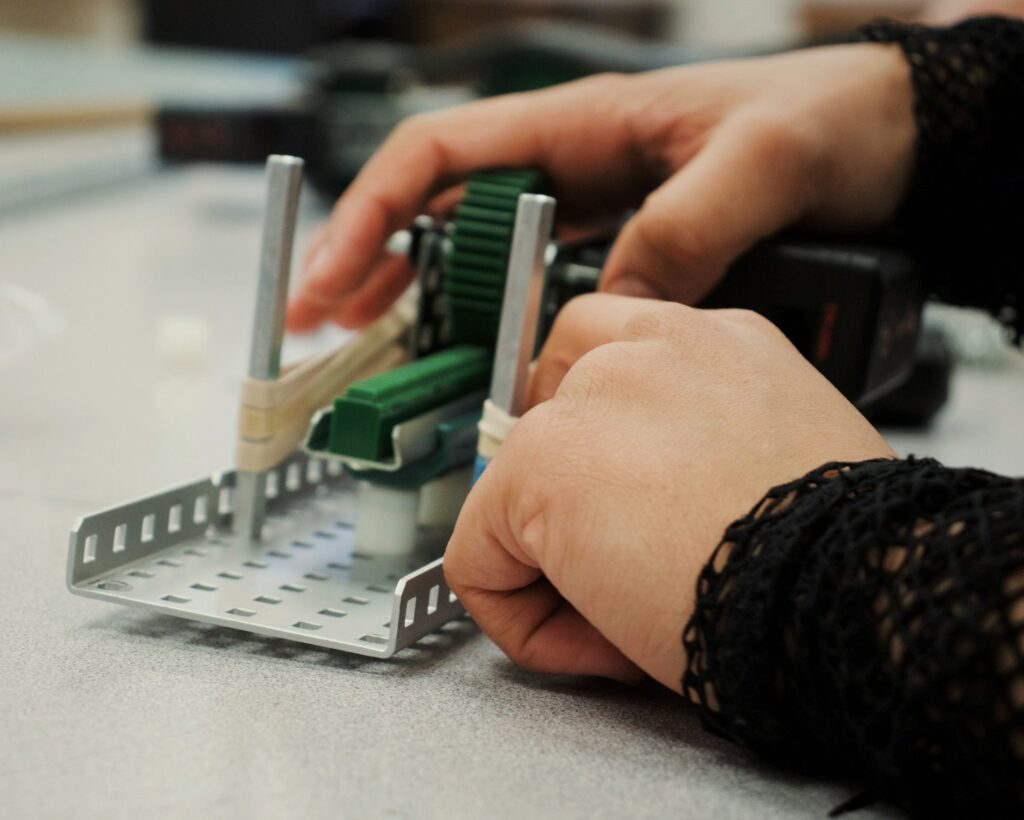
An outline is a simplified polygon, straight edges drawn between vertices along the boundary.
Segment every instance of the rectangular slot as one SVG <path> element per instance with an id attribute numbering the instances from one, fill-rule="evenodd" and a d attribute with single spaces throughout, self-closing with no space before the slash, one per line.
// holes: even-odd
<path id="1" fill-rule="evenodd" d="M 236 607 L 227 610 L 228 614 L 245 617 L 253 617 L 256 613 L 255 611 Z"/>
<path id="2" fill-rule="evenodd" d="M 190 598 L 185 597 L 172 594 L 168 594 L 163 596 L 162 595 L 162 600 L 178 604 L 182 604 L 190 602 Z"/>
<path id="3" fill-rule="evenodd" d="M 365 588 L 369 591 L 379 593 L 390 594 L 394 590 L 391 588 L 385 587 L 378 585 L 370 585 Z"/>
<path id="4" fill-rule="evenodd" d="M 354 604 L 361 605 L 365 605 L 369 603 L 368 599 L 356 596 L 348 596 L 342 599 L 344 602 Z"/>
<path id="5" fill-rule="evenodd" d="M 243 578 L 242 574 L 230 571 L 225 570 L 218 573 L 218 577 L 219 577 L 231 580 L 239 580 Z"/>
<path id="6" fill-rule="evenodd" d="M 325 581 L 329 580 L 329 576 L 321 573 L 313 572 L 309 572 L 304 575 L 304 577 L 310 580 L 321 581 Z"/>
<path id="7" fill-rule="evenodd" d="M 202 524 L 207 522 L 208 518 L 208 497 L 204 494 L 195 500 L 193 508 L 193 522 L 196 524 Z"/>
<path id="8" fill-rule="evenodd" d="M 340 462 L 333 459 L 325 461 L 325 468 L 328 475 L 332 477 L 336 477 L 342 475 L 343 468 Z"/>
<path id="9" fill-rule="evenodd" d="M 175 533 L 181 530 L 182 516 L 182 503 L 175 503 L 169 510 L 167 528 L 168 533 Z"/>
<path id="10" fill-rule="evenodd" d="M 251 559 L 244 562 L 244 566 L 256 569 L 266 569 L 269 565 L 266 563 L 256 560 Z"/>
<path id="11" fill-rule="evenodd" d="M 253 599 L 255 602 L 275 605 L 281 603 L 282 599 L 264 595 L 260 595 Z"/>
<path id="12" fill-rule="evenodd" d="M 294 492 L 301 488 L 301 468 L 299 464 L 293 463 L 287 468 L 285 484 L 286 488 L 289 492 Z"/>
<path id="13" fill-rule="evenodd" d="M 457 603 L 457 597 L 454 592 L 449 592 L 448 600 L 450 604 L 454 604 Z"/>
<path id="14" fill-rule="evenodd" d="M 305 549 L 313 549 L 314 545 L 308 542 L 303 541 L 299 540 L 295 540 L 291 542 L 292 546 Z"/>
<path id="15" fill-rule="evenodd" d="M 428 615 L 432 614 L 437 611 L 439 594 L 439 586 L 436 585 L 431 588 L 429 595 L 427 611 Z"/>
<path id="16" fill-rule="evenodd" d="M 167 558 L 163 558 L 156 561 L 156 564 L 163 566 L 174 567 L 181 567 L 182 563 L 180 560 Z"/>
<path id="17" fill-rule="evenodd" d="M 343 571 L 347 571 L 351 569 L 351 565 L 339 562 L 330 562 L 327 566 L 331 569 Z"/>
<path id="18" fill-rule="evenodd" d="M 281 559 L 288 559 L 292 557 L 292 554 L 276 550 L 272 550 L 267 553 L 268 556 Z"/>
<path id="19" fill-rule="evenodd" d="M 287 583 L 283 584 L 279 587 L 282 590 L 290 592 L 299 593 L 304 592 L 306 588 L 302 586 L 295 584 Z"/>
<path id="20" fill-rule="evenodd" d="M 191 585 L 191 588 L 202 591 L 214 591 L 218 589 L 218 587 L 214 585 L 207 584 L 202 582 L 196 582 Z"/>
<path id="21" fill-rule="evenodd" d="M 220 515 L 225 515 L 233 511 L 233 488 L 229 487 L 220 487 L 218 494 L 218 511 Z"/>
<path id="22" fill-rule="evenodd" d="M 320 629 L 322 626 L 322 624 L 304 621 L 297 621 L 292 625 L 298 628 L 312 631 Z"/>
<path id="23" fill-rule="evenodd" d="M 352 530 L 355 526 L 353 522 L 343 521 L 338 521 L 334 525 L 339 529 L 348 530 Z"/>
<path id="24" fill-rule="evenodd" d="M 142 522 L 141 537 L 142 543 L 147 543 L 152 541 L 155 536 L 155 524 L 156 520 L 155 513 L 150 513 L 144 517 Z"/>
<path id="25" fill-rule="evenodd" d="M 83 563 L 88 563 L 93 562 L 96 558 L 97 552 L 98 536 L 94 534 L 89 536 L 85 540 L 83 554 Z"/>
<path id="26" fill-rule="evenodd" d="M 332 533 L 324 531 L 315 531 L 313 536 L 323 539 L 334 539 L 337 537 Z"/>
<path id="27" fill-rule="evenodd" d="M 265 489 L 265 497 L 268 499 L 275 499 L 279 494 L 279 474 L 275 469 L 274 471 L 270 471 L 266 474 Z"/>
<path id="28" fill-rule="evenodd" d="M 115 554 L 121 552 L 126 548 L 127 524 L 120 524 L 115 529 L 112 549 Z"/>
<path id="29" fill-rule="evenodd" d="M 417 598 L 415 596 L 408 599 L 405 604 L 404 619 L 404 626 L 409 627 L 415 622 L 415 615 Z"/>
<path id="30" fill-rule="evenodd" d="M 206 550 L 196 547 L 190 547 L 184 550 L 184 554 L 200 557 L 204 557 L 208 554 Z"/>
<path id="31" fill-rule="evenodd" d="M 307 463 L 306 470 L 306 479 L 309 484 L 318 484 L 322 479 L 322 462 L 318 459 L 312 459 Z"/>
<path id="32" fill-rule="evenodd" d="M 344 617 L 347 613 L 344 611 L 331 608 L 326 608 L 319 610 L 318 614 L 325 615 L 331 617 L 337 618 Z"/>
<path id="33" fill-rule="evenodd" d="M 388 639 L 382 636 L 374 634 L 368 634 L 360 636 L 359 640 L 372 644 L 383 645 L 388 644 Z"/>
<path id="34" fill-rule="evenodd" d="M 129 572 L 128 575 L 138 578 L 152 578 L 155 574 L 151 572 L 143 570 L 137 569 Z"/>
<path id="35" fill-rule="evenodd" d="M 352 552 L 352 559 L 363 560 L 373 560 L 373 556 L 371 555 L 359 552 Z"/>

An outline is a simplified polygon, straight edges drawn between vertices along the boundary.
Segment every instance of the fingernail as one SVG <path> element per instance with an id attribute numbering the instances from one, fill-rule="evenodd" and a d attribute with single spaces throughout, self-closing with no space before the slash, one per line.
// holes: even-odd
<path id="1" fill-rule="evenodd" d="M 632 297 L 654 299 L 661 298 L 661 295 L 656 291 L 644 280 L 634 277 L 627 277 L 613 281 L 607 288 L 607 292 L 614 294 Z"/>

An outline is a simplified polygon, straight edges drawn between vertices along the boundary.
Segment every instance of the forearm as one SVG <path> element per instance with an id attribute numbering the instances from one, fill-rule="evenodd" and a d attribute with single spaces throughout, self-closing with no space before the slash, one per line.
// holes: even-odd
<path id="1" fill-rule="evenodd" d="M 941 299 L 988 309 L 1020 335 L 1024 322 L 1024 258 L 1018 242 L 1024 227 L 1024 208 L 1019 206 L 1024 183 L 1024 21 L 1001 18 L 975 18 L 949 28 L 912 26 L 883 21 L 862 28 L 860 40 L 899 43 L 911 67 L 918 132 L 917 161 L 913 180 L 898 222 L 928 263 L 931 287 Z"/>
<path id="2" fill-rule="evenodd" d="M 684 636 L 688 665 L 682 684 L 710 727 L 774 757 L 854 772 L 919 813 L 964 815 L 983 802 L 996 817 L 1024 807 L 1024 509 L 1024 482 L 976 470 L 952 470 L 931 461 L 907 460 L 828 466 L 770 492 L 755 510 L 729 528 L 719 549 L 700 575 L 696 609 Z"/>

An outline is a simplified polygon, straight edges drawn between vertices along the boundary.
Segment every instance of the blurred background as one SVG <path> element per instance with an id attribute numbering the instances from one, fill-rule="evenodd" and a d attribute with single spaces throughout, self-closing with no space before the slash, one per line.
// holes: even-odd
<path id="1" fill-rule="evenodd" d="M 878 16 L 945 21 L 982 11 L 1021 12 L 1024 0 L 892 0 L 469 0 L 0 0 L 0 277 L 0 366 L 14 381 L 0 429 L 0 448 L 23 448 L 26 459 L 47 448 L 59 459 L 70 445 L 40 421 L 40 407 L 51 404 L 57 426 L 65 389 L 95 407 L 91 423 L 111 426 L 95 439 L 98 454 L 114 436 L 136 443 L 119 458 L 157 459 L 175 477 L 229 461 L 234 433 L 233 411 L 248 338 L 262 203 L 262 163 L 269 152 L 304 156 L 307 180 L 296 257 L 331 203 L 394 125 L 408 115 L 512 90 L 534 88 L 604 70 L 634 71 L 719 57 L 758 54 L 841 38 L 855 26 Z M 945 335 L 958 360 L 974 364 L 957 383 L 965 417 L 1005 402 L 974 397 L 973 378 L 1003 388 L 995 372 L 1009 360 L 1003 333 L 985 316 L 934 309 L 928 321 L 957 327 Z M 910 420 L 929 422 L 950 388 L 948 357 L 940 360 L 928 404 Z M 289 339 L 286 358 L 337 343 L 337 328 L 325 328 L 315 340 Z M 993 446 L 990 466 L 1015 468 L 1020 455 Z M 130 473 L 111 475 L 110 499 L 137 486 Z M 939 452 L 954 462 L 971 462 L 974 444 L 948 439 L 961 450 Z M 899 448 L 910 452 L 920 441 L 908 432 Z M 110 395 L 119 395 L 120 414 L 110 415 Z M 167 436 L 153 442 L 154 418 Z M 22 481 L 9 461 L 11 487 Z M 203 424 L 203 436 L 182 437 Z"/>

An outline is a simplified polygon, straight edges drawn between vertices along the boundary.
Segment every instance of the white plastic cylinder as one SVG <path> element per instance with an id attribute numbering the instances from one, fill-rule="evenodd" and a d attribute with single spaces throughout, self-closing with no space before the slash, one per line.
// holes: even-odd
<path id="1" fill-rule="evenodd" d="M 358 485 L 358 508 L 355 537 L 355 551 L 370 555 L 400 555 L 412 553 L 416 545 L 420 494 L 419 489 L 409 490 L 397 489 L 362 480 Z"/>

